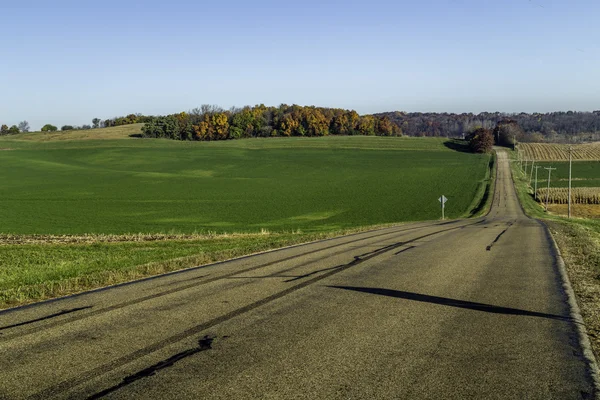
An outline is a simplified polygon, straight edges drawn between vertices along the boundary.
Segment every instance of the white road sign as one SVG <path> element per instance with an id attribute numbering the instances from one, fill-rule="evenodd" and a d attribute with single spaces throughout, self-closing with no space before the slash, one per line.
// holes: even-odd
<path id="1" fill-rule="evenodd" d="M 449 200 L 443 195 L 437 200 L 441 203 L 442 215 L 442 220 L 446 219 L 445 218 L 444 212 L 445 210 L 445 203 Z"/>

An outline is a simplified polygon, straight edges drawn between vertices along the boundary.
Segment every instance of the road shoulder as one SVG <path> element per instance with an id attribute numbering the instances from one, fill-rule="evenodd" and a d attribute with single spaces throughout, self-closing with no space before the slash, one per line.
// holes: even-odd
<path id="1" fill-rule="evenodd" d="M 600 379 L 597 361 L 597 356 L 600 351 L 600 224 L 596 221 L 581 219 L 569 220 L 565 218 L 544 213 L 542 208 L 533 200 L 524 175 L 515 163 L 511 162 L 511 172 L 520 203 L 526 215 L 539 221 L 545 226 L 553 246 L 564 289 L 569 301 L 572 317 L 576 323 L 583 354 L 589 366 L 590 374 L 593 379 L 596 390 L 596 398 L 600 398 Z"/>

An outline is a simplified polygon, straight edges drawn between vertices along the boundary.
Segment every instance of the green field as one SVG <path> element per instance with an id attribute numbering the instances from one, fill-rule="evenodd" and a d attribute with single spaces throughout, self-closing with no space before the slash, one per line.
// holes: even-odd
<path id="1" fill-rule="evenodd" d="M 19 136 L 0 139 L 0 156 L 0 232 L 18 234 L 57 234 L 163 232 L 244 232 L 301 230 L 305 232 L 329 231 L 359 226 L 408 221 L 438 219 L 440 214 L 437 198 L 443 194 L 449 198 L 446 211 L 449 219 L 467 215 L 486 175 L 489 156 L 449 150 L 441 139 L 362 137 L 291 138 L 255 139 L 220 142 L 184 142 L 145 139 L 111 140 L 17 140 Z"/>
<path id="2" fill-rule="evenodd" d="M 600 161 L 578 161 L 572 163 L 572 187 L 600 187 Z M 538 171 L 538 187 L 547 186 L 548 171 L 543 167 L 552 167 L 557 169 L 552 171 L 551 180 L 551 187 L 568 187 L 569 166 L 569 162 L 542 162 L 534 164 L 542 166 Z M 528 165 L 528 174 L 530 171 L 530 165 Z"/>

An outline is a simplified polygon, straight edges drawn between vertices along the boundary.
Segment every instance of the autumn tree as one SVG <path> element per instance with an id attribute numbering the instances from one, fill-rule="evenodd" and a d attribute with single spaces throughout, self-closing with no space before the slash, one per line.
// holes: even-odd
<path id="1" fill-rule="evenodd" d="M 314 107 L 305 107 L 303 110 L 303 125 L 305 129 L 304 134 L 308 136 L 324 136 L 329 134 L 329 123 L 323 114 L 320 110 Z"/>
<path id="2" fill-rule="evenodd" d="M 401 135 L 401 129 L 395 124 L 391 121 L 389 117 L 384 116 L 377 119 L 376 134 L 383 136 L 397 136 Z"/>
<path id="3" fill-rule="evenodd" d="M 300 121 L 297 119 L 291 114 L 285 114 L 282 119 L 278 130 L 282 136 L 290 136 L 294 135 L 297 131 L 300 124 Z"/>
<path id="4" fill-rule="evenodd" d="M 336 110 L 331 122 L 331 126 L 330 130 L 332 134 L 347 135 L 351 133 L 351 128 L 349 122 L 348 115 L 342 110 Z"/>
<path id="5" fill-rule="evenodd" d="M 9 127 L 6 125 L 4 124 L 0 126 L 0 135 L 7 135 L 9 132 Z"/>
<path id="6" fill-rule="evenodd" d="M 186 140 L 191 140 L 194 134 L 194 130 L 191 121 L 190 115 L 186 112 L 182 112 L 173 116 L 176 121 L 176 132 L 174 132 L 175 136 L 173 139 Z"/>
<path id="7" fill-rule="evenodd" d="M 466 138 L 468 140 L 471 151 L 478 153 L 487 153 L 491 152 L 494 144 L 494 138 L 491 130 L 483 128 L 477 128 L 469 134 Z"/>
<path id="8" fill-rule="evenodd" d="M 213 126 L 213 133 L 214 131 L 213 138 L 219 140 L 228 139 L 229 131 L 229 126 L 228 117 L 226 113 L 216 113 L 212 115 L 211 122 Z"/>
<path id="9" fill-rule="evenodd" d="M 374 135 L 375 133 L 375 120 L 373 116 L 371 115 L 367 115 L 360 117 L 357 128 L 358 132 L 363 135 Z"/>

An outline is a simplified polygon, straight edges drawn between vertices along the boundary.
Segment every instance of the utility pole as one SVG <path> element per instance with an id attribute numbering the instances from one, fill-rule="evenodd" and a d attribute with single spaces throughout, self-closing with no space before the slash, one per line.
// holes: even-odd
<path id="1" fill-rule="evenodd" d="M 527 171 L 528 159 L 525 159 L 525 163 L 524 174 L 525 177 L 527 175 Z"/>
<path id="2" fill-rule="evenodd" d="M 538 169 L 542 167 L 540 166 L 535 166 L 535 181 L 534 194 L 535 200 L 538 200 L 537 194 L 537 190 L 538 174 Z"/>
<path id="3" fill-rule="evenodd" d="M 530 174 L 529 183 L 529 187 L 531 187 L 531 183 L 532 179 L 534 166 L 535 162 L 535 160 L 532 161 L 532 162 Z"/>
<path id="4" fill-rule="evenodd" d="M 549 192 L 550 187 L 551 173 L 552 170 L 556 170 L 556 168 L 549 167 L 545 168 L 547 167 L 543 168 L 549 171 L 547 187 L 546 206 L 546 213 L 548 210 Z"/>
<path id="5" fill-rule="evenodd" d="M 571 218 L 571 205 L 572 199 L 571 201 L 572 193 L 572 187 L 571 183 L 572 179 L 572 153 L 573 149 L 572 146 L 569 146 L 569 174 L 568 195 L 568 218 Z"/>

